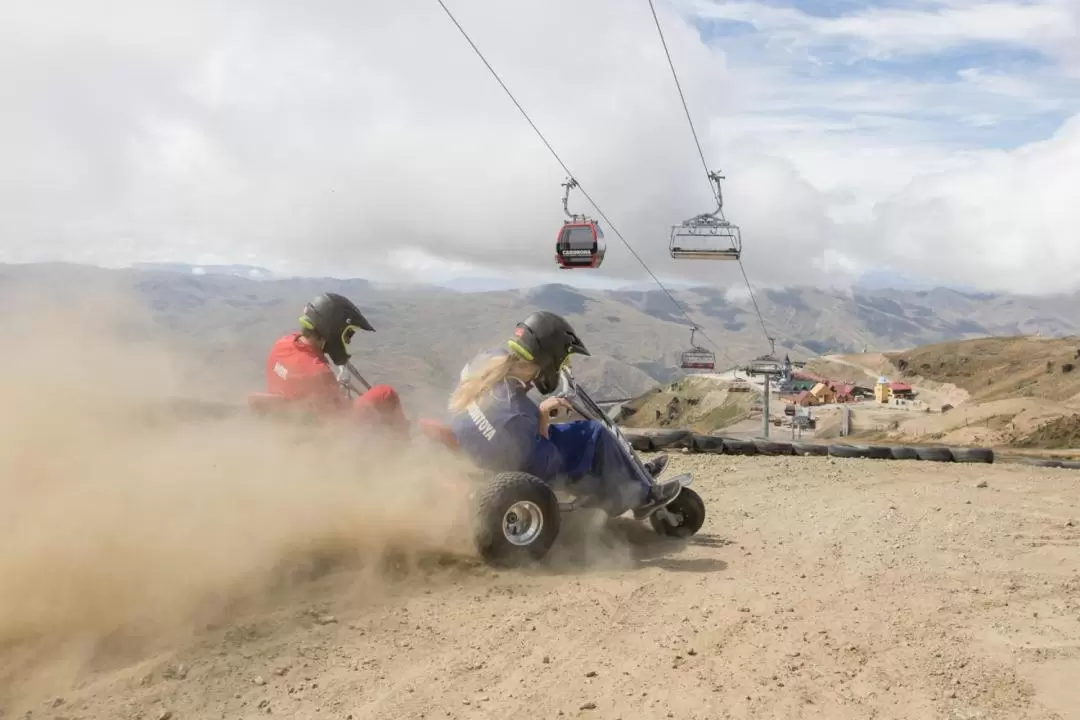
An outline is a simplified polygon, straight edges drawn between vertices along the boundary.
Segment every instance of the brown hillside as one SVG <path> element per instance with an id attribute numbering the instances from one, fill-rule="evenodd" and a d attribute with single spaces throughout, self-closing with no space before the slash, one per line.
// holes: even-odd
<path id="1" fill-rule="evenodd" d="M 1018 448 L 1067 449 L 1080 447 L 1080 415 L 1073 414 L 1059 417 L 1044 423 L 1031 433 L 1013 440 L 1011 444 Z"/>
<path id="2" fill-rule="evenodd" d="M 905 351 L 885 354 L 902 377 L 909 378 L 923 378 L 942 383 L 950 383 L 968 391 L 975 402 L 1017 397 L 1032 397 L 1065 403 L 1080 394 L 1080 338 L 1005 337 L 1001 338 L 984 338 L 924 346 Z"/>
<path id="3" fill-rule="evenodd" d="M 620 422 L 627 427 L 664 427 L 683 428 L 706 433 L 724 428 L 746 419 L 752 405 L 761 401 L 760 392 L 729 392 L 730 383 L 712 378 L 694 376 L 655 389 L 627 403 L 624 407 L 624 417 Z"/>

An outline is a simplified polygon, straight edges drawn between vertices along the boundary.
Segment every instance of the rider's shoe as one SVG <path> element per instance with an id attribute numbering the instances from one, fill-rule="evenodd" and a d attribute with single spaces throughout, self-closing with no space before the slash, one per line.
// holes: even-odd
<path id="1" fill-rule="evenodd" d="M 634 510 L 634 518 L 639 519 L 646 518 L 657 510 L 671 503 L 679 494 L 682 488 L 682 484 L 677 480 L 661 484 L 653 485 L 650 490 L 649 495 L 645 503 L 641 506 Z"/>
<path id="2" fill-rule="evenodd" d="M 667 466 L 670 457 L 666 454 L 663 454 L 645 463 L 644 466 L 649 475 L 655 479 L 659 477 Z"/>

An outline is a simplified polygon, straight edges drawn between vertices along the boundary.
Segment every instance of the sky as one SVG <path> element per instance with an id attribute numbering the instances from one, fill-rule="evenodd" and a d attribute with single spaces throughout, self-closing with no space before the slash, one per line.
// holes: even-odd
<path id="1" fill-rule="evenodd" d="M 65 261 L 121 266 L 137 262 L 242 263 L 292 275 L 324 274 L 402 282 L 443 282 L 476 276 L 525 285 L 552 280 L 589 287 L 641 283 L 648 278 L 615 229 L 658 276 L 673 283 L 740 284 L 737 264 L 670 259 L 669 227 L 715 206 L 646 0 L 444 0 L 614 228 L 604 225 L 609 251 L 600 270 L 557 271 L 552 250 L 562 220 L 563 171 L 434 0 L 97 0 L 37 0 L 0 6 L 0 262 Z M 988 290 L 1040 293 L 1078 290 L 1080 277 L 1080 0 L 882 0 L 762 1 L 654 0 L 709 166 L 724 173 L 724 215 L 742 228 L 745 268 L 756 286 L 845 286 L 868 272 Z M 597 214 L 578 192 L 570 210 Z"/>

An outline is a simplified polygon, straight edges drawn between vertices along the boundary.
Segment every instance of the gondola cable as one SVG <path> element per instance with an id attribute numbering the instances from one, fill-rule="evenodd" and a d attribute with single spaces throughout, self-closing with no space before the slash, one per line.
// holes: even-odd
<path id="1" fill-rule="evenodd" d="M 718 183 L 714 174 L 710 171 L 690 112 L 660 24 L 653 0 L 648 0 L 653 19 L 667 59 L 690 129 L 692 136 L 700 158 L 712 193 L 720 206 L 718 213 L 723 219 L 722 210 L 722 201 Z M 741 252 L 735 257 L 737 261 L 764 334 L 770 346 L 770 355 L 775 352 L 775 338 L 769 333 L 741 258 Z"/>
<path id="2" fill-rule="evenodd" d="M 548 150 L 599 216 L 605 221 L 611 230 L 626 247 L 647 273 L 679 310 L 692 328 L 697 326 L 685 308 L 677 300 L 625 238 L 614 224 L 587 192 L 533 121 L 527 112 L 515 97 L 456 18 L 443 0 L 436 0 L 450 20 L 455 26 L 478 57 L 487 68 Z M 697 329 L 699 333 L 712 345 L 723 353 L 733 365 L 737 365 L 722 347 L 711 339 L 704 331 Z"/>

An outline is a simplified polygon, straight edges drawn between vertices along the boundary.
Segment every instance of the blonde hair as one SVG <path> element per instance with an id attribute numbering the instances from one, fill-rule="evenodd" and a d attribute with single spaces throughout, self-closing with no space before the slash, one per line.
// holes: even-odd
<path id="1" fill-rule="evenodd" d="M 513 376 L 533 376 L 538 368 L 535 364 L 522 358 L 511 352 L 511 353 L 494 357 L 485 362 L 479 370 L 463 378 L 450 398 L 449 406 L 450 412 L 460 412 L 492 390 L 495 386 Z"/>

